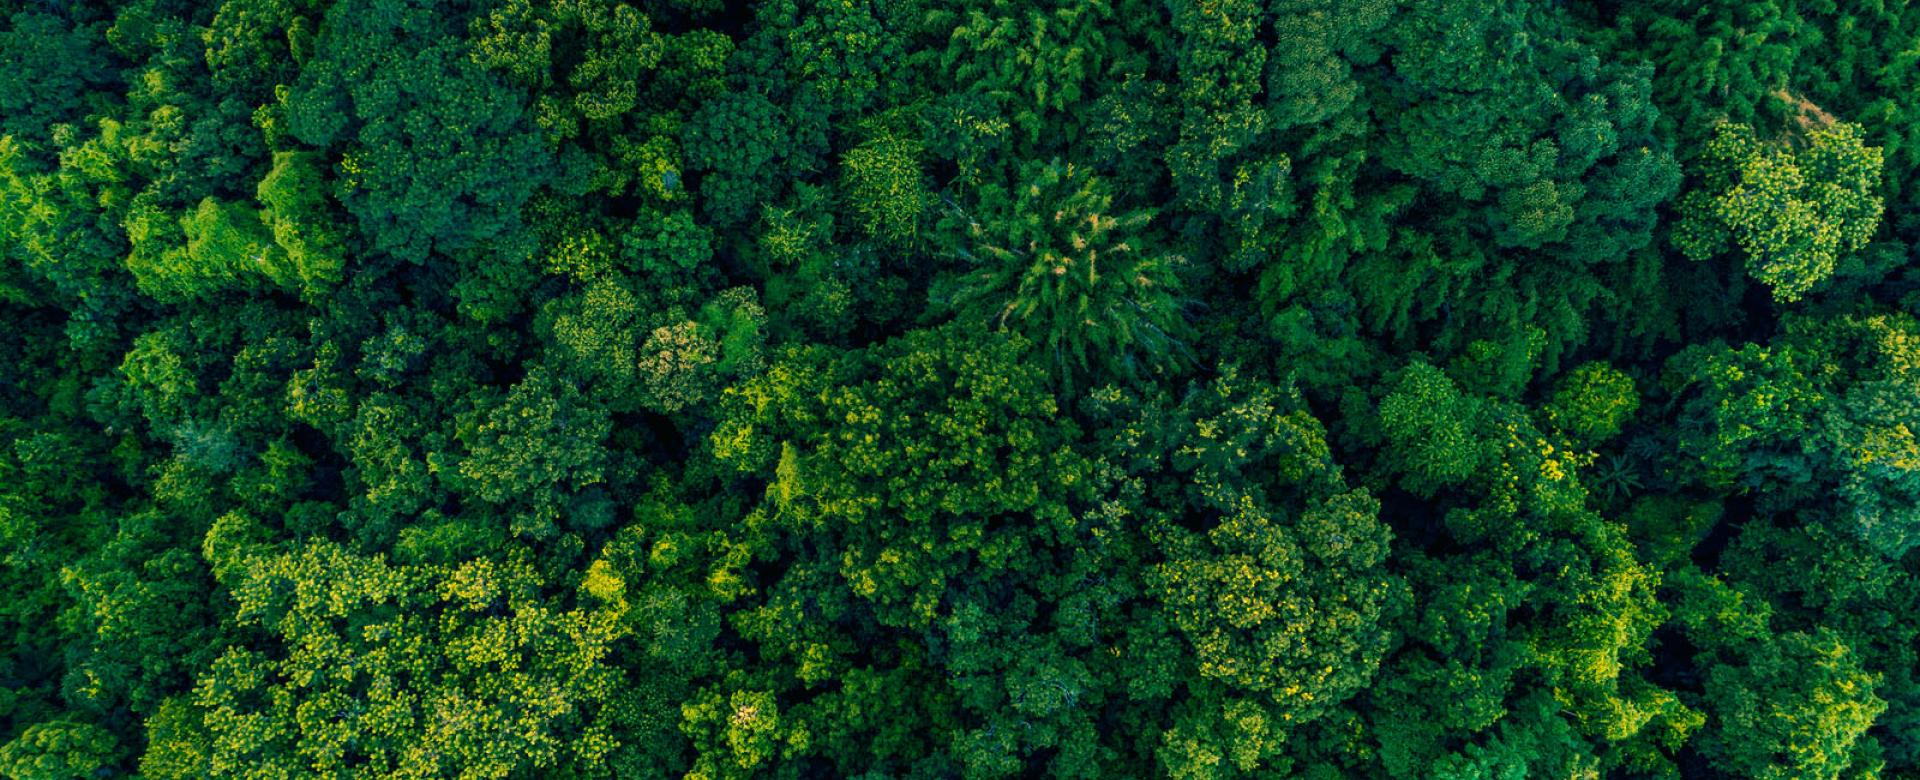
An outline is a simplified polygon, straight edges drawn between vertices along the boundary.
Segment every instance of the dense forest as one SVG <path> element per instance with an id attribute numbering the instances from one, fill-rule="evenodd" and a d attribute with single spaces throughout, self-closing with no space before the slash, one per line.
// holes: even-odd
<path id="1" fill-rule="evenodd" d="M 1920 9 L 1897 0 L 81 0 L 0 0 L 0 778 L 574 778 L 1413 778 L 1495 780 L 1920 778 L 1920 264 Z"/>

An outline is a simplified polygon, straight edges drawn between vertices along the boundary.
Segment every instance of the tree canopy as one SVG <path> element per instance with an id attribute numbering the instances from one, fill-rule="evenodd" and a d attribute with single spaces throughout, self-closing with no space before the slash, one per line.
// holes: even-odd
<path id="1" fill-rule="evenodd" d="M 547 779 L 1435 778 L 1439 780 L 1920 777 L 1920 183 L 1920 9 L 1881 0 L 760 0 L 0 0 L 0 778 Z"/>

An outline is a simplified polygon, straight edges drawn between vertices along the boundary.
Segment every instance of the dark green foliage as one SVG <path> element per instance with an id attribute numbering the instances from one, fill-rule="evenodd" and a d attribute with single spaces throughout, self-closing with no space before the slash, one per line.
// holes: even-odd
<path id="1" fill-rule="evenodd" d="M 1920 543 L 1920 525 L 1913 514 L 1920 498 L 1914 475 L 1920 471 L 1911 392 L 1920 378 L 1914 347 L 1920 343 L 1920 326 L 1906 314 L 1864 312 L 1850 316 L 1788 319 L 1786 331 L 1773 345 L 1683 352 L 1671 363 L 1677 379 L 1688 383 L 1678 395 L 1684 400 L 1682 450 L 1696 455 L 1705 469 L 1701 477 L 1710 484 L 1765 488 L 1768 502 L 1780 507 L 1827 503 L 1824 515 L 1894 558 Z M 1826 355 L 1832 363 L 1813 364 L 1811 355 Z"/>
<path id="2" fill-rule="evenodd" d="M 350 1 L 331 7 L 314 43 L 318 53 L 288 93 L 285 102 L 291 134 L 303 144 L 339 153 L 337 192 L 375 249 L 415 263 L 424 260 L 430 251 L 464 249 L 515 227 L 518 209 L 551 174 L 553 167 L 526 115 L 526 97 L 476 65 L 456 38 L 444 37 L 430 7 L 362 8 Z"/>
<path id="3" fill-rule="evenodd" d="M 1105 0 L 1066 2 L 1044 0 L 1034 3 L 968 2 L 928 11 L 924 27 L 944 39 L 944 49 L 925 52 L 929 61 L 937 54 L 936 72 L 951 74 L 968 91 L 981 96 L 1032 143 L 1050 128 L 1072 128 L 1074 109 L 1089 97 L 1114 53 L 1108 37 L 1114 26 L 1115 4 Z"/>
<path id="4" fill-rule="evenodd" d="M 1458 483 L 1478 472 L 1480 461 L 1486 454 L 1470 432 L 1474 424 L 1478 406 L 1473 399 L 1464 398 L 1453 381 L 1436 368 L 1423 363 L 1416 363 L 1403 370 L 1380 406 L 1380 425 L 1389 443 L 1387 454 L 1404 471 L 1409 488 L 1418 492 L 1430 493 L 1440 487 Z"/>
<path id="5" fill-rule="evenodd" d="M 1084 779 L 1912 778 L 1920 773 L 1920 242 L 1920 10 L 1882 0 L 770 0 L 742 5 L 702 0 L 0 0 L 0 775 L 9 778 Z"/>
<path id="6" fill-rule="evenodd" d="M 727 93 L 706 103 L 687 120 L 682 141 L 690 168 L 705 173 L 699 182 L 705 212 L 720 224 L 736 224 L 772 200 L 777 163 L 785 157 L 792 141 L 779 106 L 757 93 Z"/>
<path id="7" fill-rule="evenodd" d="M 0 117 L 0 135 L 11 136 L 37 150 L 47 150 L 53 143 L 49 133 L 55 123 L 77 123 L 89 101 L 102 97 L 94 88 L 111 80 L 106 50 L 101 41 L 102 26 L 70 19 L 42 10 L 9 11 L 12 15 L 0 35 Z"/>
<path id="8" fill-rule="evenodd" d="M 604 408 L 539 368 L 501 397 L 482 406 L 458 425 L 457 437 L 467 452 L 454 463 L 433 463 L 458 474 L 455 487 L 489 503 L 514 505 L 512 530 L 517 533 L 548 535 L 575 493 L 604 480 L 604 441 L 612 428 Z"/>

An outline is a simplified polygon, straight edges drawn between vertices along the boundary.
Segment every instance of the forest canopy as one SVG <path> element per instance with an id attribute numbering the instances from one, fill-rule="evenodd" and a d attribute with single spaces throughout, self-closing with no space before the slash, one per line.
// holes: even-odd
<path id="1" fill-rule="evenodd" d="M 1275 778 L 1912 780 L 1920 777 L 1920 266 L 1909 262 L 1920 239 L 1920 10 L 1886 0 L 358 0 L 0 0 L 0 778 L 786 779 Z"/>

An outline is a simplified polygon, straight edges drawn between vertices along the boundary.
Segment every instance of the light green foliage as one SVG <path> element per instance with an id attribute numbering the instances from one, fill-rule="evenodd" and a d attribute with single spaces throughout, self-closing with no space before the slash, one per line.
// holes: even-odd
<path id="1" fill-rule="evenodd" d="M 1169 468 L 1187 482 L 1145 512 L 1156 561 L 1143 574 L 1144 591 L 1160 605 L 1155 620 L 1137 623 L 1127 656 L 1169 651 L 1168 658 L 1137 661 L 1154 672 L 1129 682 L 1131 697 L 1153 701 L 1165 696 L 1176 681 L 1192 694 L 1177 698 L 1154 751 L 1163 771 L 1180 776 L 1221 777 L 1283 766 L 1280 749 L 1366 686 L 1391 645 L 1388 622 L 1407 597 L 1399 579 L 1385 570 L 1390 532 L 1378 518 L 1379 504 L 1363 490 L 1348 489 L 1321 427 L 1296 390 L 1229 369 L 1214 381 L 1192 386 L 1176 409 L 1154 408 L 1111 388 L 1094 393 L 1113 440 L 1108 457 L 1127 463 L 1134 474 L 1155 474 Z"/>
<path id="2" fill-rule="evenodd" d="M 723 780 L 753 776 L 754 770 L 769 766 L 782 757 L 789 757 L 808 743 L 805 729 L 782 728 L 778 704 L 770 693 L 763 691 L 735 691 L 724 697 L 717 691 L 683 705 L 682 728 L 694 739 L 701 758 L 687 777 L 691 780 Z"/>
<path id="3" fill-rule="evenodd" d="M 230 587 L 236 585 L 245 572 L 252 556 L 262 551 L 271 539 L 270 530 L 243 512 L 229 512 L 216 519 L 209 528 L 201 548 L 201 553 L 215 579 Z"/>
<path id="4" fill-rule="evenodd" d="M 552 141 L 574 138 L 581 133 L 581 124 L 615 120 L 637 107 L 643 80 L 662 62 L 666 47 L 664 37 L 651 29 L 650 19 L 631 5 L 600 0 L 511 0 L 470 23 L 474 62 L 507 75 L 515 81 L 541 90 L 533 109 L 535 121 Z"/>
<path id="5" fill-rule="evenodd" d="M 192 370 L 192 366 L 182 354 L 190 343 L 187 334 L 177 327 L 141 334 L 119 367 L 128 387 L 133 393 L 146 420 L 157 428 L 164 428 L 187 416 L 190 406 L 200 395 L 199 381 Z"/>
<path id="6" fill-rule="evenodd" d="M 721 352 L 716 367 L 728 379 L 744 379 L 758 374 L 764 366 L 768 313 L 761 305 L 752 287 L 735 287 L 722 291 L 699 310 L 699 321 L 704 331 L 715 336 Z"/>
<path id="7" fill-rule="evenodd" d="M 617 608 L 566 607 L 543 598 L 540 578 L 526 562 L 477 560 L 450 566 L 395 566 L 380 556 L 359 556 L 324 541 L 255 560 L 234 593 L 238 625 L 258 627 L 259 645 L 230 645 L 201 676 L 192 696 L 211 742 L 195 777 L 303 776 L 416 777 L 452 774 L 497 779 L 532 770 L 566 771 L 593 766 L 613 747 L 612 737 L 589 718 L 614 692 L 621 676 L 606 663 L 610 645 L 623 634 Z"/>
<path id="8" fill-rule="evenodd" d="M 1561 380 L 1546 409 L 1547 421 L 1582 442 L 1595 443 L 1606 441 L 1619 433 L 1623 424 L 1631 420 L 1640 407 L 1640 396 L 1631 377 L 1603 362 L 1592 362 L 1578 366 Z"/>
<path id="9" fill-rule="evenodd" d="M 1898 617 L 1911 609 L 1920 592 L 1909 572 L 1857 535 L 1821 524 L 1796 524 L 1787 518 L 1745 528 L 1721 557 L 1726 576 L 1754 600 L 1785 605 L 1804 605 L 1805 610 L 1783 609 L 1775 620 L 1797 623 L 1811 616 L 1821 631 L 1832 631 L 1831 639 L 1847 646 L 1862 672 L 1873 675 L 1872 694 L 1886 703 L 1886 709 L 1873 719 L 1874 727 L 1854 746 L 1851 776 L 1867 773 L 1883 761 L 1889 769 L 1911 761 L 1917 746 L 1909 727 L 1916 715 L 1912 693 L 1916 627 Z M 1742 632 L 1747 636 L 1772 636 L 1763 621 L 1759 631 Z M 1802 733 L 1789 744 L 1814 742 Z M 1845 706 L 1835 701 L 1828 708 L 1838 710 Z M 1796 572 L 1798 576 L 1780 576 L 1784 572 Z"/>
<path id="10" fill-rule="evenodd" d="M 199 711 L 195 709 L 188 695 L 166 699 L 146 722 L 147 749 L 140 758 L 139 769 L 145 776 L 159 780 L 183 780 L 197 776 L 208 761 L 207 756 L 211 743 L 202 726 Z"/>
<path id="11" fill-rule="evenodd" d="M 1752 778 L 1841 778 L 1871 766 L 1855 766 L 1856 752 L 1868 728 L 1887 705 L 1874 694 L 1874 677 L 1861 669 L 1853 651 L 1828 632 L 1809 634 L 1794 632 L 1770 638 L 1751 647 L 1738 663 L 1715 666 L 1704 681 L 1711 719 L 1700 743 L 1719 767 L 1729 772 Z"/>
<path id="12" fill-rule="evenodd" d="M 1056 404 L 1040 385 L 1041 374 L 1018 364 L 1019 344 L 994 335 L 971 339 L 966 332 L 949 328 L 883 347 L 871 357 L 871 379 L 830 390 L 816 387 L 821 377 L 801 364 L 774 365 L 765 376 L 728 392 L 724 402 L 736 410 L 714 435 L 716 453 L 743 466 L 773 454 L 768 447 L 741 440 L 788 435 L 793 446 L 795 478 L 803 486 L 778 506 L 785 523 L 846 526 L 849 536 L 842 571 L 854 593 L 879 603 L 891 620 L 918 623 L 931 618 L 946 570 L 954 573 L 975 547 L 988 555 L 1013 555 L 1012 539 L 985 536 L 984 518 L 997 511 L 1046 511 L 1051 520 L 1066 522 L 1056 506 L 1040 505 L 1041 473 L 1069 455 L 1056 453 L 1059 431 L 1050 414 Z M 911 519 L 912 536 L 896 539 L 880 531 L 890 515 Z M 919 415 L 887 417 L 878 410 L 904 403 L 923 403 Z M 808 394 L 779 407 L 762 405 L 758 399 L 796 391 Z M 750 421 L 761 415 L 774 417 L 767 428 Z M 789 391 L 781 386 L 794 381 L 807 382 Z"/>
<path id="13" fill-rule="evenodd" d="M 1404 772 L 1452 752 L 1448 766 L 1486 770 L 1506 763 L 1533 772 L 1624 763 L 1655 765 L 1698 724 L 1696 714 L 1674 693 L 1646 681 L 1636 670 L 1651 661 L 1645 644 L 1668 615 L 1658 598 L 1659 571 L 1642 562 L 1622 530 L 1590 511 L 1580 475 L 1592 458 L 1537 430 L 1518 405 L 1461 395 L 1439 372 L 1416 365 L 1403 373 L 1397 391 L 1407 409 L 1387 415 L 1393 396 L 1381 405 L 1389 452 L 1393 451 L 1395 429 L 1429 430 L 1467 402 L 1474 413 L 1459 414 L 1444 440 L 1468 442 L 1477 473 L 1436 496 L 1447 534 L 1473 552 L 1413 561 L 1408 577 L 1415 593 L 1441 593 L 1422 606 L 1409 638 L 1429 651 L 1401 655 L 1382 669 L 1394 714 L 1381 717 L 1376 727 L 1392 737 L 1392 749 L 1383 757 L 1390 772 Z M 1476 733 L 1472 746 L 1462 752 L 1449 743 L 1448 733 Z M 1460 695 L 1459 707 L 1427 705 L 1423 696 Z M 1602 757 L 1587 739 L 1619 744 L 1623 750 Z M 1541 675 L 1550 691 L 1541 691 L 1525 681 L 1531 673 Z M 1406 480 L 1409 489 L 1430 489 L 1428 480 Z M 1431 399 L 1431 411 L 1412 412 L 1422 397 Z M 1411 426 L 1389 422 L 1405 413 Z"/>
<path id="14" fill-rule="evenodd" d="M 1668 612 L 1655 596 L 1661 584 L 1659 572 L 1639 559 L 1619 528 L 1587 516 L 1575 521 L 1582 550 L 1566 557 L 1578 563 L 1566 570 L 1539 577 L 1541 601 L 1552 605 L 1552 616 L 1531 628 L 1537 661 L 1555 681 L 1553 693 L 1575 730 L 1613 742 L 1630 743 L 1637 737 L 1669 747 L 1684 738 L 1695 716 L 1674 693 L 1646 681 L 1635 671 L 1652 660 L 1647 647 L 1654 630 L 1666 621 Z"/>
<path id="15" fill-rule="evenodd" d="M 1026 167 L 1023 181 L 1013 192 L 987 191 L 981 213 L 968 221 L 962 257 L 974 266 L 957 284 L 951 305 L 967 319 L 995 329 L 1015 331 L 1031 339 L 1062 382 L 1135 378 L 1165 371 L 1181 363 L 1186 327 L 1179 273 L 1183 260 L 1156 247 L 1146 229 L 1153 215 L 1147 211 L 1112 214 L 1114 195 L 1106 184 L 1083 168 L 1057 162 Z"/>
<path id="16" fill-rule="evenodd" d="M 69 318 L 76 347 L 110 354 L 112 342 L 127 335 L 114 332 L 113 318 L 124 315 L 139 293 L 124 280 L 130 227 L 123 227 L 133 192 L 127 181 L 124 125 L 105 117 L 90 128 L 96 132 L 82 141 L 70 126 L 58 134 L 70 145 L 62 152 L 57 169 L 44 175 L 36 171 L 22 142 L 8 135 L 0 138 L 0 230 L 5 242 L 0 267 L 4 271 L 10 299 L 21 297 L 25 284 L 42 285 L 71 308 Z M 176 225 L 171 219 L 157 219 L 170 228 Z"/>
<path id="17" fill-rule="evenodd" d="M 23 780 L 82 780 L 98 776 L 102 771 L 111 772 L 121 752 L 114 735 L 105 729 L 87 723 L 55 721 L 30 725 L 16 738 L 0 748 L 0 768 L 8 777 Z"/>
<path id="18" fill-rule="evenodd" d="M 925 185 L 921 159 L 922 149 L 918 141 L 883 131 L 849 152 L 843 160 L 845 185 L 848 191 L 849 205 L 864 232 L 871 237 L 893 243 L 905 243 L 917 236 L 923 215 L 933 203 L 933 197 Z"/>
<path id="19" fill-rule="evenodd" d="M 212 657 L 217 636 L 210 607 L 213 582 L 199 558 L 192 529 L 177 518 L 205 512 L 204 503 L 212 498 L 213 476 L 176 458 L 159 469 L 154 488 L 156 502 L 166 507 L 124 517 L 91 553 L 62 567 L 60 582 L 67 596 L 59 620 L 65 630 L 85 636 L 84 642 L 69 645 L 62 696 L 73 711 L 100 716 L 115 712 L 149 713 L 168 694 L 184 689 L 196 669 Z"/>
<path id="20" fill-rule="evenodd" d="M 655 328 L 647 334 L 638 351 L 637 377 L 641 402 L 657 412 L 672 414 L 710 402 L 723 382 L 742 380 L 756 375 L 763 366 L 765 313 L 749 288 L 732 288 L 715 297 L 699 310 L 697 320 L 684 320 Z"/>
<path id="21" fill-rule="evenodd" d="M 1386 635 L 1377 625 L 1391 590 L 1378 568 L 1386 555 L 1388 532 L 1377 520 L 1378 503 L 1360 491 L 1338 494 L 1302 511 L 1290 527 L 1246 496 L 1203 537 L 1179 539 L 1168 552 L 1171 560 L 1148 573 L 1149 586 L 1166 604 L 1173 622 L 1193 646 L 1199 675 L 1269 699 L 1268 716 L 1279 715 L 1278 730 L 1315 720 L 1368 682 L 1386 647 Z"/>
<path id="22" fill-rule="evenodd" d="M 867 751 L 915 755 L 936 745 L 973 776 L 1002 777 L 1059 750 L 1047 763 L 1065 776 L 1096 776 L 1093 674 L 1108 660 L 1087 655 L 1098 644 L 1117 585 L 1102 577 L 1097 546 L 1060 560 L 1032 556 L 1046 538 L 1118 539 L 1113 517 L 1075 517 L 1062 497 L 1087 495 L 1086 466 L 1064 447 L 1073 429 L 1060 419 L 1039 369 L 1021 362 L 1022 342 L 949 326 L 848 356 L 810 350 L 781 356 L 762 375 L 725 393 L 722 422 L 711 438 L 712 451 L 725 465 L 770 476 L 765 501 L 749 522 L 832 542 L 829 555 L 807 554 L 768 587 L 764 606 L 741 615 L 740 630 L 811 689 L 833 678 L 846 681 L 792 709 L 782 700 L 779 724 L 802 723 L 812 751 L 846 770 L 867 765 Z M 863 645 L 831 624 L 805 618 L 811 610 L 869 615 L 883 634 L 903 641 Z M 929 731 L 900 728 L 899 717 L 915 717 L 927 707 L 953 707 L 967 719 Z M 952 676 L 930 677 L 912 636 L 939 636 Z M 893 697 L 872 686 L 912 681 L 925 690 L 921 697 Z M 1067 604 L 1050 621 L 1035 612 L 1040 597 Z M 1049 571 L 1039 580 L 1007 580 L 1015 571 Z M 1015 600 L 995 610 L 996 591 L 1011 587 Z M 917 408 L 914 415 L 884 415 L 879 409 Z"/>
<path id="23" fill-rule="evenodd" d="M 573 229 L 555 238 L 544 250 L 542 260 L 543 269 L 553 275 L 566 277 L 576 282 L 588 283 L 612 278 L 618 265 L 610 243 L 600 231 L 586 228 L 573 220 L 566 220 L 562 224 Z M 553 214 L 560 207 L 556 200 L 542 199 L 535 204 L 536 213 L 544 216 Z"/>
<path id="24" fill-rule="evenodd" d="M 1439 488 L 1458 483 L 1477 472 L 1484 455 L 1473 431 L 1476 404 L 1472 399 L 1462 396 L 1454 382 L 1438 369 L 1424 363 L 1414 363 L 1403 370 L 1379 408 L 1380 423 L 1389 445 L 1386 455 L 1404 471 L 1410 489 L 1429 494 Z"/>
<path id="25" fill-rule="evenodd" d="M 1769 287 L 1778 303 L 1796 302 L 1833 274 L 1838 259 L 1865 246 L 1877 230 L 1885 204 L 1878 193 L 1884 158 L 1881 148 L 1868 146 L 1858 125 L 1842 124 L 1814 129 L 1802 150 L 1763 141 L 1751 126 L 1730 124 L 1719 126 L 1701 158 L 1700 183 L 1679 204 L 1683 219 L 1675 226 L 1674 246 L 1696 261 L 1733 249 L 1744 256 L 1749 274 Z"/>
<path id="26" fill-rule="evenodd" d="M 646 338 L 639 351 L 638 371 L 648 405 L 662 412 L 673 413 L 707 399 L 713 391 L 711 375 L 707 367 L 718 358 L 718 346 L 702 334 L 698 322 L 685 321 L 654 329 Z"/>
<path id="27" fill-rule="evenodd" d="M 202 201 L 197 209 L 182 221 L 185 244 L 184 266 L 174 273 L 157 273 L 152 287 L 162 297 L 178 297 L 198 288 L 223 286 L 253 274 L 265 275 L 268 280 L 281 284 L 291 281 L 285 256 L 270 243 L 257 211 L 240 204 L 221 204 L 210 198 Z M 135 266 L 136 279 L 143 276 Z M 179 281 L 166 280 L 170 275 Z"/>
<path id="28" fill-rule="evenodd" d="M 134 251 L 126 262 L 144 293 L 166 302 L 176 302 L 232 290 L 245 291 L 263 286 L 263 281 L 287 286 L 297 281 L 295 269 L 284 250 L 276 244 L 257 211 L 239 203 L 222 204 L 208 197 L 190 214 L 180 220 L 178 231 L 152 223 L 164 218 L 151 212 L 138 212 L 129 231 Z"/>
<path id="29" fill-rule="evenodd" d="M 1240 1 L 1219 3 L 1193 2 L 1174 5 L 1174 21 L 1191 39 L 1180 59 L 1181 72 L 1179 102 L 1183 110 L 1179 142 L 1169 150 L 1167 162 L 1180 198 L 1202 209 L 1217 208 L 1228 193 L 1227 181 L 1238 177 L 1245 168 L 1222 169 L 1222 161 L 1251 145 L 1266 127 L 1266 116 L 1252 105 L 1251 98 L 1258 91 L 1267 53 L 1266 47 L 1256 44 L 1263 12 L 1258 3 Z"/>
<path id="30" fill-rule="evenodd" d="M 322 177 L 320 165 L 313 154 L 290 152 L 275 153 L 273 167 L 256 189 L 257 198 L 264 207 L 260 217 L 272 232 L 273 240 L 286 255 L 305 297 L 312 298 L 324 293 L 342 280 L 345 263 L 344 239 L 328 208 L 326 194 L 328 187 Z"/>

